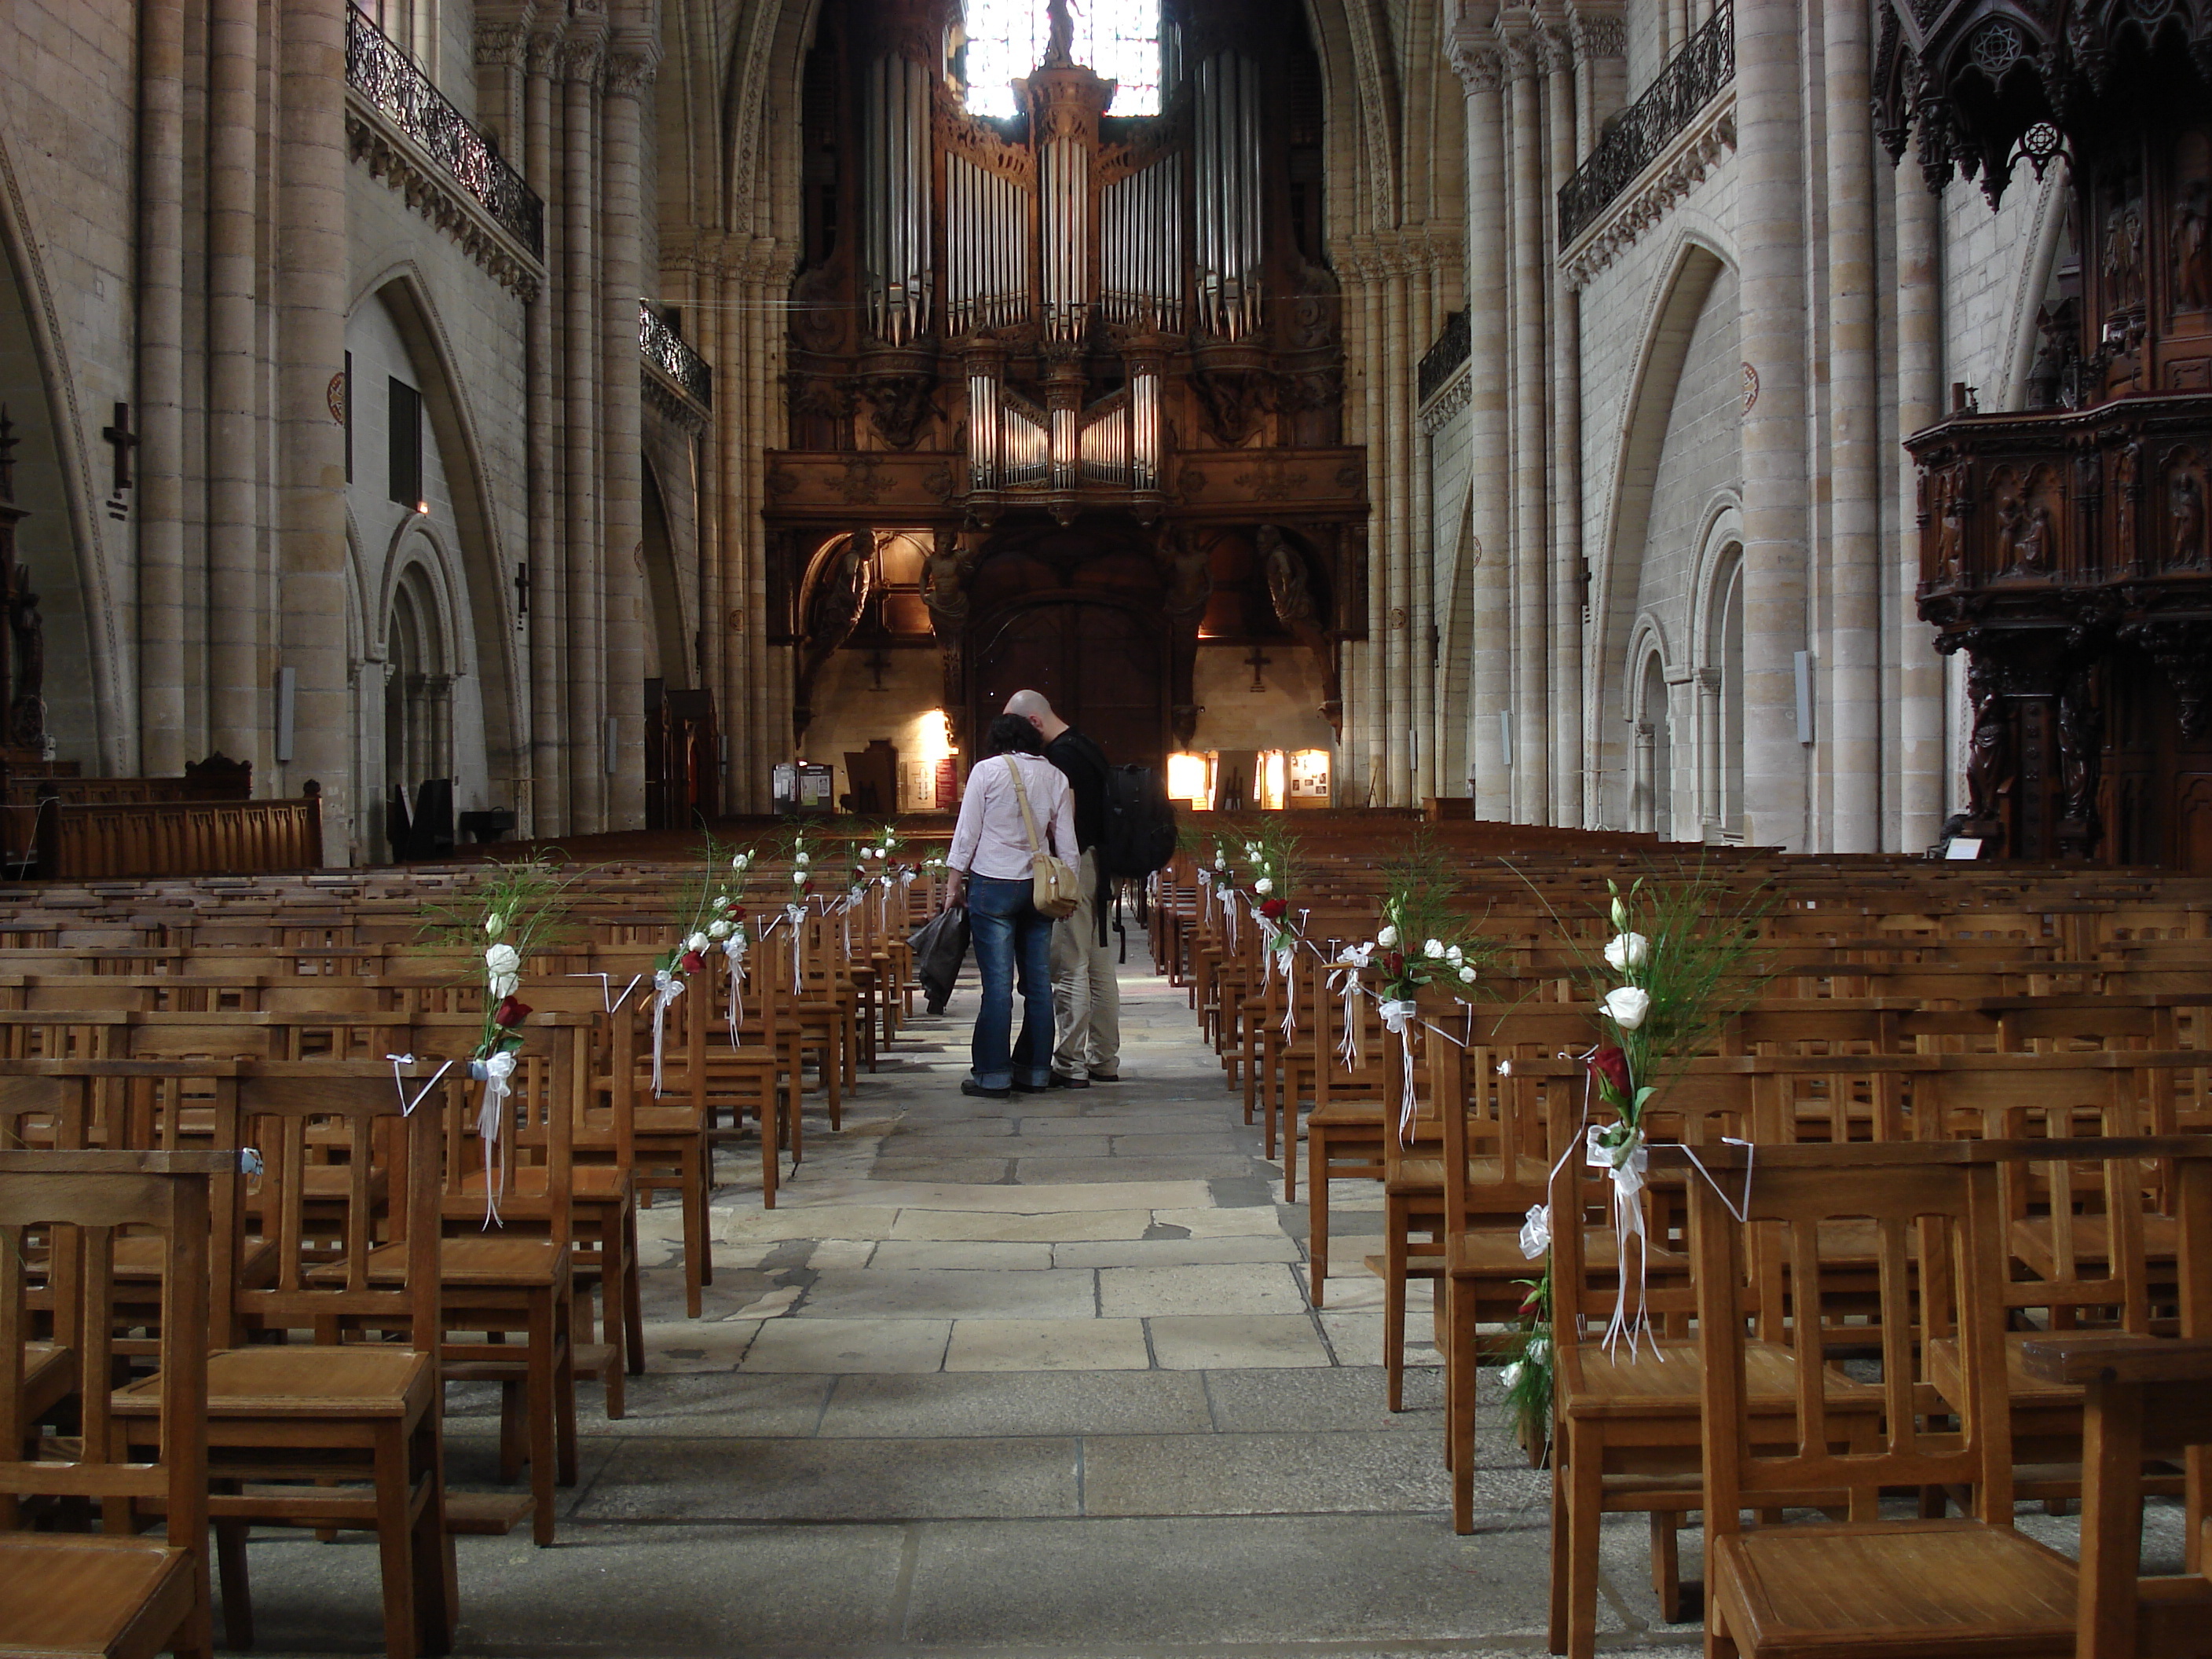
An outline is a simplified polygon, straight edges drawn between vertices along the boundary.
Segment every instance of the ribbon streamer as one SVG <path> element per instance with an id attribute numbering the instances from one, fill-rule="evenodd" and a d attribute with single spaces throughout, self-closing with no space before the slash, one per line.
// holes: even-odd
<path id="1" fill-rule="evenodd" d="M 403 1116 L 410 1115 L 448 1072 L 454 1062 L 450 1060 L 441 1065 L 437 1072 L 411 1096 L 408 1093 L 400 1068 L 417 1064 L 416 1059 L 412 1054 L 397 1054 L 388 1053 L 385 1057 L 392 1064 L 395 1091 L 401 1103 Z"/>
<path id="2" fill-rule="evenodd" d="M 681 978 L 665 969 L 655 972 L 653 1012 L 652 1094 L 658 1098 L 663 1090 L 663 1062 L 665 1017 L 669 1006 L 684 991 L 684 983 Z"/>
<path id="3" fill-rule="evenodd" d="M 1292 1038 L 1297 1030 L 1297 1009 L 1295 974 L 1296 950 L 1294 944 L 1278 947 L 1273 953 L 1274 964 L 1284 981 L 1285 1012 L 1279 1028 L 1285 1039 Z"/>
<path id="4" fill-rule="evenodd" d="M 497 1149 L 505 1119 L 505 1103 L 510 1092 L 510 1079 L 518 1058 L 512 1051 L 501 1050 L 483 1058 L 470 1061 L 470 1078 L 485 1084 L 477 1127 L 483 1149 L 486 1188 L 486 1229 L 501 1223 L 496 1203 L 498 1186 Z"/>
<path id="5" fill-rule="evenodd" d="M 793 996 L 802 995 L 804 991 L 803 957 L 803 927 L 806 915 L 805 904 L 793 904 L 787 907 L 786 915 L 791 924 L 792 946 L 792 971 Z"/>
<path id="6" fill-rule="evenodd" d="M 643 979 L 643 975 L 634 975 L 622 994 L 617 995 L 611 992 L 611 975 L 605 972 L 580 972 L 566 975 L 570 977 L 591 977 L 599 979 L 602 984 L 605 1012 L 611 1015 L 619 1011 L 631 993 Z"/>
<path id="7" fill-rule="evenodd" d="M 729 979 L 728 1018 L 730 1037 L 733 1049 L 739 1046 L 739 1026 L 744 1017 L 742 988 L 744 959 L 747 948 L 747 939 L 743 929 L 732 933 L 723 943 Z"/>
<path id="8" fill-rule="evenodd" d="M 1401 1094 L 1398 1128 L 1401 1146 L 1412 1145 L 1412 1129 L 1417 1115 L 1418 1105 L 1414 1078 L 1414 1028 L 1423 1023 L 1417 1019 L 1418 1004 L 1411 1000 L 1382 1000 L 1378 1008 L 1385 1030 L 1400 1037 L 1402 1066 Z"/>
<path id="9" fill-rule="evenodd" d="M 1587 1167 L 1604 1169 L 1611 1182 L 1618 1269 L 1616 1306 L 1602 1343 L 1608 1352 L 1625 1337 L 1633 1358 L 1640 1340 L 1650 1341 L 1655 1358 L 1658 1357 L 1656 1340 L 1650 1333 L 1647 1304 L 1649 1238 L 1640 1199 L 1648 1175 L 1649 1151 L 1640 1129 L 1631 1128 L 1628 1139 L 1619 1147 L 1605 1146 L 1599 1139 L 1613 1126 L 1591 1125 L 1585 1128 L 1585 1161 Z M 1636 1241 L 1638 1261 L 1636 1304 L 1632 1315 L 1628 1299 L 1628 1256 L 1632 1237 Z"/>
<path id="10" fill-rule="evenodd" d="M 1358 975 L 1367 963 L 1370 953 L 1365 946 L 1347 947 L 1338 957 L 1338 965 L 1330 975 L 1328 988 L 1332 994 L 1341 995 L 1344 1032 L 1336 1052 L 1347 1070 L 1357 1071 L 1364 1062 L 1360 1037 L 1357 999 L 1360 990 Z"/>

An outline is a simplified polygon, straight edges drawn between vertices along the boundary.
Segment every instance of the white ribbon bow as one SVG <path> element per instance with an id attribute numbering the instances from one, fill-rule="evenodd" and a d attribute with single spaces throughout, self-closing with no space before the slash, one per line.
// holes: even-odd
<path id="1" fill-rule="evenodd" d="M 684 992 L 684 982 L 678 976 L 665 969 L 655 972 L 653 1012 L 652 1092 L 657 1098 L 662 1091 L 664 1042 L 666 1012 L 671 1004 Z"/>
<path id="2" fill-rule="evenodd" d="M 1539 1203 L 1528 1207 L 1518 1240 L 1519 1248 L 1525 1259 L 1533 1261 L 1542 1256 L 1551 1245 L 1551 1215 L 1548 1205 Z"/>
<path id="3" fill-rule="evenodd" d="M 1401 1146 L 1410 1145 L 1412 1131 L 1418 1109 L 1414 1079 L 1413 1036 L 1418 1005 L 1411 1000 L 1383 1000 L 1378 1007 L 1385 1030 L 1400 1037 L 1402 1065 L 1401 1093 L 1398 1129 Z"/>
<path id="4" fill-rule="evenodd" d="M 1358 975 L 1367 964 L 1371 951 L 1365 945 L 1346 947 L 1340 955 L 1337 968 L 1329 975 L 1328 991 L 1341 997 L 1344 1031 L 1336 1053 L 1347 1070 L 1358 1071 L 1364 1060 L 1357 999 L 1361 989 Z"/>
<path id="5" fill-rule="evenodd" d="M 510 1093 L 510 1079 L 518 1060 L 515 1053 L 503 1049 L 470 1063 L 470 1077 L 485 1085 L 477 1128 L 483 1148 L 487 1204 L 484 1226 L 488 1229 L 500 1221 L 497 1207 L 497 1148 L 506 1117 L 505 1103 Z"/>
<path id="6" fill-rule="evenodd" d="M 1651 1336 L 1646 1301 L 1649 1239 L 1639 1196 L 1648 1176 L 1649 1151 L 1640 1129 L 1632 1129 L 1626 1140 L 1617 1147 L 1602 1145 L 1601 1137 L 1617 1126 L 1590 1125 L 1585 1130 L 1585 1160 L 1587 1167 L 1605 1169 L 1613 1186 L 1613 1206 L 1618 1267 L 1616 1306 L 1603 1341 L 1608 1352 L 1625 1336 L 1633 1358 L 1639 1340 L 1650 1340 L 1656 1358 L 1658 1353 L 1656 1337 Z M 1636 1303 L 1632 1314 L 1628 1304 L 1628 1255 L 1632 1237 L 1636 1240 L 1638 1261 Z"/>

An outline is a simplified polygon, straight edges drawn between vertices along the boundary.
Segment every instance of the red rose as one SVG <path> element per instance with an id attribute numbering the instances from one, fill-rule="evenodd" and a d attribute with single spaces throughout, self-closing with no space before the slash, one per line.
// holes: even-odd
<path id="1" fill-rule="evenodd" d="M 532 1013 L 532 1009 L 514 995 L 509 995 L 501 1000 L 493 1015 L 493 1024 L 502 1028 L 511 1028 L 521 1024 Z"/>
<path id="2" fill-rule="evenodd" d="M 696 974 L 702 971 L 705 964 L 701 956 L 696 951 L 685 951 L 679 959 L 679 965 L 686 974 Z"/>
<path id="3" fill-rule="evenodd" d="M 1623 1049 L 1617 1046 L 1606 1046 L 1595 1050 L 1587 1062 L 1589 1071 L 1608 1098 L 1621 1103 L 1626 1103 L 1631 1097 L 1632 1081 L 1627 1058 Z"/>
<path id="4" fill-rule="evenodd" d="M 1396 951 L 1383 952 L 1377 959 L 1387 977 L 1394 980 L 1402 976 L 1405 969 L 1406 958 L 1403 952 Z"/>
<path id="5" fill-rule="evenodd" d="M 1261 904 L 1259 908 L 1261 915 L 1271 921 L 1279 920 L 1286 912 L 1288 908 L 1286 901 L 1279 898 L 1270 898 Z"/>
<path id="6" fill-rule="evenodd" d="M 727 919 L 734 922 L 744 921 L 747 915 L 746 908 L 740 904 L 733 902 L 726 906 L 725 915 Z"/>
<path id="7" fill-rule="evenodd" d="M 1529 1295 L 1520 1306 L 1517 1311 L 1522 1315 L 1530 1315 L 1540 1311 L 1541 1304 L 1541 1290 L 1532 1290 Z"/>

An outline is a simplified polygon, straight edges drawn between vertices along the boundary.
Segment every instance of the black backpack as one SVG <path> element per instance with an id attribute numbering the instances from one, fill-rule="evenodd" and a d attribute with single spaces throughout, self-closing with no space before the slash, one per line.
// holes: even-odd
<path id="1" fill-rule="evenodd" d="M 1162 779 L 1151 767 L 1124 764 L 1108 769 L 1103 823 L 1097 854 L 1102 872 L 1109 880 L 1140 879 L 1166 866 L 1175 854 L 1177 838 L 1175 814 Z"/>

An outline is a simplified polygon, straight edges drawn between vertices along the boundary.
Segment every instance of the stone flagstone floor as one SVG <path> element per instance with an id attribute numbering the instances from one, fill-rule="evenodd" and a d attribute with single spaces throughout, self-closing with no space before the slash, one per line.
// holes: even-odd
<path id="1" fill-rule="evenodd" d="M 562 1495 L 560 1542 L 543 1552 L 516 1534 L 459 1540 L 463 1654 L 492 1656 L 1049 1656 L 1541 1654 L 1547 1591 L 1547 1478 L 1530 1470 L 1486 1403 L 1474 1537 L 1450 1532 L 1434 1350 L 1417 1347 L 1406 1413 L 1383 1410 L 1379 1286 L 1359 1266 L 1379 1230 L 1379 1189 L 1340 1182 L 1327 1310 L 1307 1301 L 1304 1202 L 1291 1206 L 1181 993 L 1140 969 L 1138 937 L 1124 974 L 1124 1082 L 997 1102 L 961 1097 L 973 978 L 941 1018 L 919 1018 L 848 1100 L 841 1135 L 810 1117 L 805 1164 L 763 1212 L 749 1147 L 727 1156 L 714 1202 L 714 1275 L 703 1321 L 684 1320 L 672 1205 L 642 1215 L 649 1355 L 620 1423 L 600 1417 L 596 1388 L 583 1390 L 581 1479 Z M 262 1653 L 369 1653 L 380 1650 L 374 1540 L 270 1532 L 252 1547 Z M 1646 1584 L 1641 1518 L 1609 1531 L 1601 1628 L 1606 1650 L 1686 1649 L 1698 1632 L 1663 1626 Z M 457 1486 L 495 1480 L 493 1400 L 455 1389 L 448 1436 Z"/>

